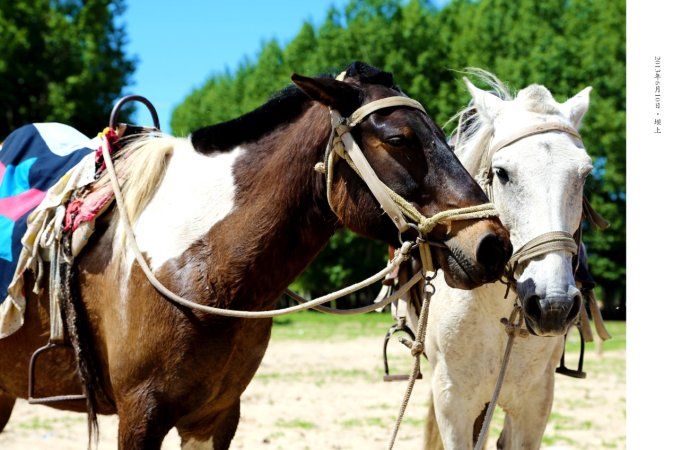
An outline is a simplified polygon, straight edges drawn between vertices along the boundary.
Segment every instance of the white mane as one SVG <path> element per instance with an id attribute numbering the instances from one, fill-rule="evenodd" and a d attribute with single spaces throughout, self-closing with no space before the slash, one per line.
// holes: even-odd
<path id="1" fill-rule="evenodd" d="M 475 177 L 478 175 L 483 153 L 488 150 L 495 130 L 493 120 L 478 112 L 476 107 L 473 102 L 452 117 L 449 122 L 457 120 L 457 125 L 451 134 L 455 136 L 456 145 L 455 152 L 467 170 Z M 518 101 L 525 110 L 539 114 L 550 115 L 561 115 L 561 111 L 549 90 L 543 86 L 534 84 L 522 89 L 515 97 L 507 86 L 494 74 L 479 68 L 467 68 L 462 72 L 471 76 L 482 83 L 488 86 L 490 91 L 500 99 L 506 101 Z"/>

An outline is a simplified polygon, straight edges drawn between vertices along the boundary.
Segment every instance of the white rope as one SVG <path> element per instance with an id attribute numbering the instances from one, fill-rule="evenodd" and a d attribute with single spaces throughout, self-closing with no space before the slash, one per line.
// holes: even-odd
<path id="1" fill-rule="evenodd" d="M 184 298 L 172 292 L 157 279 L 139 248 L 126 208 L 119 181 L 116 174 L 110 153 L 110 145 L 104 134 L 103 141 L 103 154 L 107 172 L 111 182 L 117 206 L 120 210 L 120 215 L 130 248 L 145 275 L 148 280 L 160 294 L 177 304 L 198 311 L 219 316 L 256 319 L 263 318 L 269 318 L 309 309 L 345 296 L 364 288 L 382 279 L 408 258 L 413 245 L 412 242 L 404 242 L 401 248 L 397 250 L 395 256 L 384 269 L 362 281 L 334 292 L 299 305 L 276 310 L 260 311 L 247 311 L 226 309 L 202 305 Z"/>
<path id="2" fill-rule="evenodd" d="M 486 412 L 477 442 L 474 447 L 474 450 L 482 450 L 488 435 L 488 432 L 493 415 L 504 380 L 512 349 L 515 337 L 523 337 L 527 335 L 527 330 L 522 329 L 523 315 L 520 307 L 516 305 L 510 318 L 501 320 L 505 325 L 508 338 L 501 366 L 494 391 Z M 514 322 L 516 314 L 519 317 L 517 323 Z"/>
<path id="3" fill-rule="evenodd" d="M 313 307 L 312 309 L 325 313 L 335 315 L 353 315 L 371 312 L 384 307 L 398 299 L 408 291 L 424 277 L 420 271 L 413 276 L 394 293 L 384 298 L 379 302 L 357 308 L 349 309 L 341 309 L 326 307 L 321 305 Z M 308 301 L 295 294 L 289 296 L 300 303 L 305 303 Z"/>

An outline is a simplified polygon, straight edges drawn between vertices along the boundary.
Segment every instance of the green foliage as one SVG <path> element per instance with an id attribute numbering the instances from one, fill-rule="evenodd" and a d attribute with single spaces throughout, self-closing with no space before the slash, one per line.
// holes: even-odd
<path id="1" fill-rule="evenodd" d="M 322 25 L 305 23 L 293 40 L 281 47 L 276 41 L 267 41 L 256 57 L 246 60 L 233 71 L 214 75 L 201 87 L 192 92 L 173 113 L 172 128 L 176 134 L 185 134 L 199 127 L 233 118 L 261 104 L 275 91 L 287 85 L 291 72 L 315 75 L 326 72 L 337 73 L 354 60 L 362 60 L 394 73 L 397 83 L 409 95 L 421 101 L 437 122 L 443 124 L 470 100 L 454 69 L 477 66 L 493 72 L 515 89 L 534 83 L 546 85 L 561 102 L 589 85 L 593 86 L 591 105 L 582 130 L 586 146 L 598 167 L 586 189 L 594 207 L 612 222 L 611 228 L 604 233 L 587 230 L 585 238 L 589 248 L 591 267 L 601 286 L 601 297 L 609 311 L 624 304 L 625 286 L 625 1 L 565 0 L 455 0 L 438 10 L 429 0 L 354 0 L 342 10 L 331 9 Z M 316 295 L 363 277 L 380 266 L 384 251 L 376 244 L 354 239 L 350 233 L 344 232 L 337 235 L 318 259 L 295 284 L 300 290 Z"/>
<path id="2" fill-rule="evenodd" d="M 0 56 L 0 140 L 7 136 L 12 130 L 27 123 L 41 121 L 55 121 L 67 123 L 88 134 L 95 134 L 107 124 L 110 108 L 128 82 L 135 65 L 134 60 L 124 54 L 125 34 L 123 27 L 115 22 L 124 10 L 123 0 L 91 0 L 87 2 L 76 0 L 16 0 L 0 2 L 0 41 L 3 47 Z"/>

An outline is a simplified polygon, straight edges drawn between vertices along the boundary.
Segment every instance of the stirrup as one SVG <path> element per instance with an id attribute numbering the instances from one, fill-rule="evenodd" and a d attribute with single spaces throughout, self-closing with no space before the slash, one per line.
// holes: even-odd
<path id="1" fill-rule="evenodd" d="M 47 352 L 53 349 L 62 347 L 67 348 L 72 348 L 71 345 L 60 343 L 49 342 L 48 344 L 35 350 L 31 357 L 29 365 L 28 392 L 28 404 L 45 404 L 69 401 L 86 401 L 86 396 L 82 394 L 63 395 L 34 398 L 35 386 L 35 368 L 38 357 L 42 353 Z"/>
<path id="2" fill-rule="evenodd" d="M 384 371 L 383 382 L 400 381 L 405 381 L 409 379 L 409 374 L 390 374 L 387 355 L 387 349 L 388 343 L 393 334 L 399 331 L 404 333 L 413 341 L 415 340 L 415 336 L 411 329 L 403 322 L 399 322 L 390 327 L 384 338 L 383 349 L 383 357 Z M 420 371 L 416 379 L 423 379 L 421 372 Z"/>
<path id="3" fill-rule="evenodd" d="M 585 350 L 585 343 L 583 334 L 580 326 L 577 326 L 578 331 L 580 336 L 580 351 L 577 370 L 569 369 L 565 364 L 565 353 L 566 349 L 565 346 L 567 342 L 567 333 L 564 339 L 564 345 L 563 354 L 562 354 L 559 367 L 556 368 L 555 372 L 563 375 L 575 378 L 582 379 L 586 378 L 587 373 L 583 371 L 584 356 Z"/>

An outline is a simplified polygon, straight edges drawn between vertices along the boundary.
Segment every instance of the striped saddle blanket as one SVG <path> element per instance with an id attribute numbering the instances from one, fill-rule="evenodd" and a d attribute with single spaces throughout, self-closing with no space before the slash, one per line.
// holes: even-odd
<path id="1" fill-rule="evenodd" d="M 64 202 L 65 198 L 55 198 L 66 192 L 60 184 L 65 184 L 69 174 L 83 166 L 84 174 L 70 183 L 71 188 L 88 184 L 93 181 L 95 150 L 102 144 L 99 138 L 90 139 L 70 126 L 56 123 L 38 123 L 24 126 L 11 133 L 0 146 L 0 338 L 17 328 L 20 324 L 7 322 L 18 315 L 11 313 L 14 308 L 23 310 L 24 304 L 16 304 L 17 300 L 8 290 L 13 281 L 18 266 L 22 269 L 30 255 L 36 235 L 23 244 L 28 227 L 34 222 L 33 212 L 38 213 L 41 208 L 50 208 Z M 56 196 L 56 186 L 60 187 Z"/>

